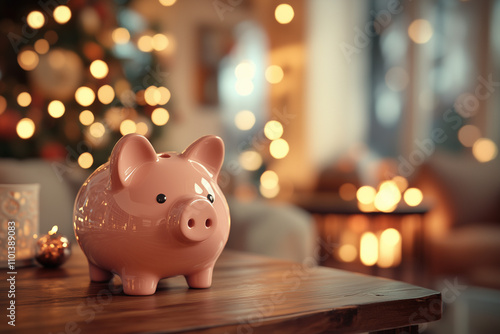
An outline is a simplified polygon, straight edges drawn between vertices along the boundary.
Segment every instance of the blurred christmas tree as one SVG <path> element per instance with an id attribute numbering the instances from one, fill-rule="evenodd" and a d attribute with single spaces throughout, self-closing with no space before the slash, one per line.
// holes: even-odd
<path id="1" fill-rule="evenodd" d="M 30 1 L 22 0 L 15 3 L 0 2 L 0 49 L 3 53 L 0 57 L 0 157 L 59 159 L 73 159 L 83 168 L 96 167 L 107 160 L 113 145 L 119 137 L 127 133 L 136 132 L 149 137 L 156 135 L 158 128 L 168 123 L 169 114 L 165 106 L 170 101 L 170 92 L 165 86 L 165 70 L 157 62 L 158 55 L 168 51 L 169 41 L 167 36 L 154 30 L 137 12 L 130 8 L 128 1 L 87 1 L 81 0 L 65 1 Z"/>

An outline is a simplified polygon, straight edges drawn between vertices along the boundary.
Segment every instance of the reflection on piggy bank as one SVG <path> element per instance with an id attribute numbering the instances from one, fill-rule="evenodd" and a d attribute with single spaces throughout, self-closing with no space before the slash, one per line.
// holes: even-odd
<path id="1" fill-rule="evenodd" d="M 173 152 L 157 154 L 148 140 L 141 135 L 131 134 L 121 138 L 114 147 L 109 162 L 102 165 L 84 182 L 76 198 L 74 209 L 74 228 L 77 240 L 88 260 L 91 281 L 109 281 L 115 273 L 121 277 L 125 294 L 133 295 L 154 295 L 159 279 L 183 274 L 190 288 L 207 288 L 211 286 L 213 268 L 227 241 L 230 228 L 230 220 L 227 202 L 217 183 L 217 179 L 224 157 L 224 145 L 221 139 L 215 136 L 205 136 L 194 142 L 181 154 Z"/>

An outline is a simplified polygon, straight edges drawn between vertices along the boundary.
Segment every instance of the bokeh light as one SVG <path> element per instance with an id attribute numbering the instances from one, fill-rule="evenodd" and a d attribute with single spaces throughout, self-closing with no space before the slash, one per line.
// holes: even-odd
<path id="1" fill-rule="evenodd" d="M 94 91 L 90 88 L 85 86 L 82 86 L 77 89 L 75 93 L 75 100 L 81 105 L 85 107 L 89 106 L 93 103 L 95 99 L 95 95 Z"/>
<path id="2" fill-rule="evenodd" d="M 89 131 L 90 135 L 96 138 L 100 138 L 103 137 L 106 131 L 106 130 L 103 124 L 99 122 L 96 122 L 91 125 L 90 124 Z"/>
<path id="3" fill-rule="evenodd" d="M 235 88 L 237 93 L 242 96 L 246 96 L 251 94 L 253 92 L 254 88 L 253 82 L 247 79 L 240 79 L 236 81 Z"/>
<path id="4" fill-rule="evenodd" d="M 241 153 L 238 160 L 241 166 L 246 170 L 250 171 L 254 171 L 260 168 L 263 162 L 262 157 L 258 152 L 252 150 L 248 150 Z"/>
<path id="5" fill-rule="evenodd" d="M 267 138 L 271 140 L 275 140 L 278 139 L 282 136 L 284 131 L 283 126 L 280 122 L 275 120 L 271 120 L 266 123 L 264 127 L 264 133 Z"/>
<path id="6" fill-rule="evenodd" d="M 282 159 L 286 157 L 288 155 L 289 151 L 289 145 L 287 141 L 281 138 L 279 139 L 273 140 L 270 144 L 269 149 L 271 156 L 276 159 Z"/>
<path id="7" fill-rule="evenodd" d="M 477 140 L 481 137 L 481 132 L 479 128 L 473 125 L 465 125 L 459 129 L 458 134 L 458 138 L 461 144 L 466 147 L 472 147 Z"/>
<path id="8" fill-rule="evenodd" d="M 17 103 L 22 107 L 26 107 L 30 105 L 32 101 L 32 99 L 31 95 L 27 92 L 21 92 L 17 97 Z"/>
<path id="9" fill-rule="evenodd" d="M 415 207 L 413 206 L 417 206 L 422 202 L 423 198 L 423 194 L 421 190 L 417 188 L 408 188 L 404 193 L 403 197 L 405 202 L 410 206 Z"/>
<path id="10" fill-rule="evenodd" d="M 160 98 L 158 102 L 158 105 L 164 105 L 169 102 L 170 98 L 171 98 L 171 94 L 169 90 L 165 87 L 161 86 L 156 89 L 160 94 Z M 156 95 L 155 98 L 156 100 Z"/>
<path id="11" fill-rule="evenodd" d="M 92 155 L 88 152 L 83 152 L 78 158 L 78 163 L 81 168 L 86 169 L 90 168 L 93 164 L 94 160 Z"/>
<path id="12" fill-rule="evenodd" d="M 488 162 L 492 160 L 497 156 L 498 150 L 496 145 L 491 139 L 485 138 L 480 138 L 473 144 L 472 151 L 474 156 L 479 162 L 483 163 Z"/>
<path id="13" fill-rule="evenodd" d="M 247 110 L 242 110 L 235 115 L 234 122 L 236 126 L 238 129 L 243 131 L 250 130 L 254 125 L 256 120 L 255 116 L 251 111 Z"/>
<path id="14" fill-rule="evenodd" d="M 390 212 L 394 211 L 397 205 L 401 199 L 401 194 L 398 187 L 395 182 L 391 180 L 392 181 L 384 181 L 380 186 L 380 188 L 376 195 L 374 199 L 374 204 L 376 209 L 383 212 Z"/>
<path id="15" fill-rule="evenodd" d="M 168 46 L 169 45 L 169 41 L 167 37 L 163 34 L 160 33 L 156 34 L 152 37 L 152 46 L 154 50 L 159 51 L 165 50 Z"/>
<path id="16" fill-rule="evenodd" d="M 86 126 L 90 125 L 94 122 L 95 118 L 93 113 L 89 110 L 83 110 L 79 115 L 79 120 L 81 124 Z"/>
<path id="17" fill-rule="evenodd" d="M 265 76 L 267 81 L 272 84 L 276 84 L 282 81 L 284 74 L 283 70 L 280 66 L 276 65 L 271 65 L 266 69 L 265 74 Z"/>
<path id="18" fill-rule="evenodd" d="M 140 122 L 136 123 L 136 133 L 146 136 L 149 132 L 149 127 L 147 123 L 143 122 Z"/>
<path id="19" fill-rule="evenodd" d="M 31 50 L 23 50 L 25 51 L 21 51 L 18 55 L 18 62 L 21 68 L 27 71 L 30 71 L 36 68 L 39 62 L 39 58 L 37 53 Z"/>
<path id="20" fill-rule="evenodd" d="M 144 92 L 144 99 L 146 103 L 152 106 L 154 106 L 158 105 L 162 98 L 162 94 L 161 93 L 156 86 L 149 86 Z"/>
<path id="21" fill-rule="evenodd" d="M 287 24 L 291 22 L 293 20 L 294 16 L 294 11 L 292 7 L 288 4 L 281 4 L 276 7 L 275 12 L 275 20 L 281 24 Z"/>
<path id="22" fill-rule="evenodd" d="M 27 17 L 27 22 L 30 27 L 34 29 L 38 29 L 42 27 L 43 26 L 45 22 L 45 18 L 43 14 L 39 11 L 33 11 L 29 13 Z"/>
<path id="23" fill-rule="evenodd" d="M 176 3 L 176 0 L 159 0 L 160 4 L 161 4 L 166 7 L 171 6 Z"/>
<path id="24" fill-rule="evenodd" d="M 37 53 L 41 54 L 45 54 L 49 51 L 50 47 L 49 42 L 45 39 L 38 39 L 34 44 L 34 48 Z"/>
<path id="25" fill-rule="evenodd" d="M 378 258 L 378 240 L 374 233 L 370 232 L 366 232 L 361 236 L 360 247 L 360 258 L 362 263 L 367 266 L 372 266 L 377 262 Z"/>
<path id="26" fill-rule="evenodd" d="M 279 194 L 280 190 L 280 189 L 279 185 L 271 189 L 266 188 L 261 185 L 259 186 L 259 190 L 262 196 L 268 199 L 274 198 Z"/>
<path id="27" fill-rule="evenodd" d="M 235 75 L 237 79 L 251 79 L 254 77 L 255 73 L 255 66 L 252 62 L 248 61 L 243 61 L 237 65 L 235 69 Z"/>
<path id="28" fill-rule="evenodd" d="M 340 259 L 344 262 L 351 262 L 355 260 L 357 256 L 357 250 L 355 246 L 350 244 L 345 244 L 341 246 L 340 246 L 338 251 L 338 255 Z"/>
<path id="29" fill-rule="evenodd" d="M 358 201 L 363 204 L 368 205 L 374 201 L 377 192 L 376 191 L 373 187 L 365 185 L 361 187 L 357 190 L 356 195 Z"/>
<path id="30" fill-rule="evenodd" d="M 101 79 L 107 76 L 109 70 L 108 66 L 104 61 L 100 60 L 96 60 L 91 63 L 90 67 L 90 71 L 92 75 L 93 76 L 97 79 Z"/>
<path id="31" fill-rule="evenodd" d="M 166 124 L 167 124 L 168 121 L 170 116 L 168 112 L 165 108 L 156 108 L 152 113 L 151 115 L 151 119 L 154 124 L 158 126 L 162 126 Z"/>
<path id="32" fill-rule="evenodd" d="M 51 117 L 55 118 L 59 118 L 64 115 L 65 111 L 65 107 L 63 103 L 61 101 L 57 100 L 54 100 L 50 102 L 48 106 L 48 112 Z"/>
<path id="33" fill-rule="evenodd" d="M 267 170 L 261 175 L 260 180 L 262 187 L 269 189 L 274 189 L 279 183 L 279 178 L 276 172 L 275 172 L 271 170 Z"/>
<path id="34" fill-rule="evenodd" d="M 120 132 L 123 136 L 124 135 L 137 132 L 136 131 L 136 124 L 133 120 L 128 119 L 124 120 L 123 120 L 120 125 Z"/>
<path id="35" fill-rule="evenodd" d="M 104 85 L 99 88 L 97 93 L 98 99 L 101 103 L 105 104 L 109 104 L 113 101 L 115 97 L 115 93 L 113 88 L 109 85 Z"/>
<path id="36" fill-rule="evenodd" d="M 377 265 L 382 268 L 388 268 L 399 264 L 401 256 L 401 235 L 396 229 L 392 228 L 388 228 L 381 233 L 380 238 L 379 259 L 378 257 Z"/>
<path id="37" fill-rule="evenodd" d="M 19 137 L 23 139 L 28 139 L 32 137 L 35 131 L 35 125 L 33 121 L 29 118 L 23 118 L 18 122 L 16 127 L 16 131 Z"/>
<path id="38" fill-rule="evenodd" d="M 54 9 L 53 15 L 56 22 L 60 24 L 64 24 L 68 22 L 71 18 L 72 14 L 70 9 L 67 6 L 61 5 Z"/>
<path id="39" fill-rule="evenodd" d="M 151 36 L 147 35 L 144 35 L 140 37 L 137 43 L 137 46 L 140 51 L 145 52 L 151 52 L 153 49 L 153 39 Z"/>
<path id="40" fill-rule="evenodd" d="M 428 20 L 422 19 L 416 19 L 409 25 L 408 32 L 410 39 L 414 42 L 418 44 L 423 44 L 428 42 L 431 38 L 433 34 L 433 30 L 432 26 Z"/>
<path id="41" fill-rule="evenodd" d="M 124 44 L 128 43 L 130 39 L 130 35 L 129 31 L 125 28 L 121 27 L 117 27 L 119 28 L 114 29 L 112 33 L 112 38 L 115 44 Z"/>
<path id="42" fill-rule="evenodd" d="M 4 112 L 7 106 L 7 102 L 5 98 L 6 97 L 0 96 L 0 115 Z"/>
<path id="43" fill-rule="evenodd" d="M 404 177 L 400 176 L 396 176 L 392 178 L 392 180 L 396 185 L 401 193 L 405 191 L 407 189 L 408 185 L 408 181 Z"/>
<path id="44" fill-rule="evenodd" d="M 356 192 L 357 190 L 355 185 L 351 183 L 343 183 L 339 188 L 339 196 L 345 201 L 350 201 L 355 199 L 356 197 Z"/>

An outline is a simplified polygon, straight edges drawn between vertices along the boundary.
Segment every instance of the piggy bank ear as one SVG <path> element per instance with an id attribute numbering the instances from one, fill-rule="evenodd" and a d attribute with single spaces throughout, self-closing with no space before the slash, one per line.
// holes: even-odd
<path id="1" fill-rule="evenodd" d="M 127 187 L 130 183 L 132 175 L 138 167 L 147 162 L 153 162 L 157 160 L 156 152 L 148 140 L 143 136 L 135 134 L 128 134 L 120 139 L 115 145 L 112 152 L 110 160 L 111 186 L 112 190 L 118 190 Z"/>
<path id="2" fill-rule="evenodd" d="M 213 135 L 209 135 L 200 138 L 190 145 L 182 154 L 182 156 L 190 160 L 196 161 L 202 165 L 212 174 L 214 179 L 217 179 L 219 173 L 224 159 L 224 144 L 221 138 Z"/>

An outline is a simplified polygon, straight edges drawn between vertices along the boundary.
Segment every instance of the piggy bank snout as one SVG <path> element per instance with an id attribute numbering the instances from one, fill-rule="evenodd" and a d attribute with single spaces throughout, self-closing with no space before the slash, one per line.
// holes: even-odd
<path id="1" fill-rule="evenodd" d="M 179 214 L 174 215 L 178 220 L 177 222 L 181 235 L 186 239 L 193 242 L 199 242 L 207 239 L 213 234 L 217 226 L 216 211 L 207 199 L 195 199 L 193 200 L 187 201 L 178 206 L 177 209 Z"/>

